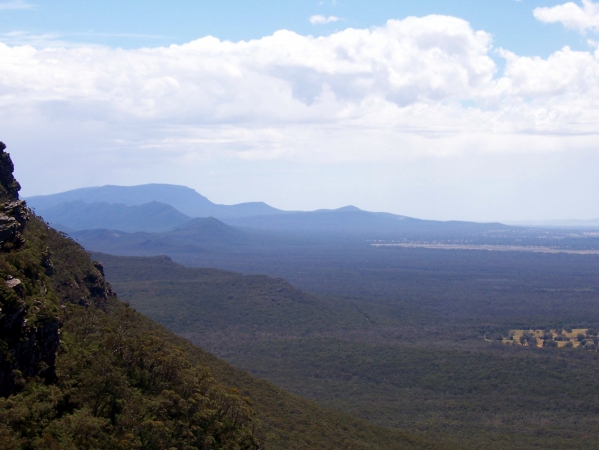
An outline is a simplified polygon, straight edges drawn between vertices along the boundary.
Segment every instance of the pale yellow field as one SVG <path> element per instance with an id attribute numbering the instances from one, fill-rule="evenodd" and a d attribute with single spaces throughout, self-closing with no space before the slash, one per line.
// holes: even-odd
<path id="1" fill-rule="evenodd" d="M 522 346 L 524 345 L 520 342 L 520 338 L 525 333 L 529 333 L 537 338 L 537 347 L 542 347 L 543 343 L 542 336 L 546 333 L 542 330 L 510 330 L 510 336 L 513 338 L 505 338 L 501 341 L 507 345 L 518 345 Z M 571 342 L 574 348 L 580 346 L 580 341 L 576 338 L 580 333 L 586 337 L 588 330 L 580 328 L 578 329 L 572 329 L 571 333 L 564 330 L 559 333 L 555 330 L 549 330 L 554 339 L 560 335 L 568 339 L 569 340 L 557 341 L 556 342 L 559 348 L 564 347 L 569 342 Z M 486 340 L 491 341 L 491 338 Z"/>

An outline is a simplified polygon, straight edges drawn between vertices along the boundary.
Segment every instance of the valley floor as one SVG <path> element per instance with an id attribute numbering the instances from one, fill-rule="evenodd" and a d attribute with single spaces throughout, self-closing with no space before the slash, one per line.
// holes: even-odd
<path id="1" fill-rule="evenodd" d="M 599 353 L 580 349 L 504 346 L 503 339 L 514 329 L 596 328 L 599 323 L 599 258 L 594 256 L 482 252 L 449 252 L 426 249 L 372 249 L 380 254 L 359 253 L 359 258 L 338 260 L 339 254 L 301 260 L 297 255 L 289 255 L 275 267 L 257 257 L 253 271 L 288 272 L 313 293 L 305 293 L 280 278 L 179 266 L 166 258 L 119 257 L 102 254 L 92 255 L 105 265 L 107 276 L 120 296 L 140 311 L 184 337 L 242 369 L 305 398 L 384 427 L 407 431 L 454 448 L 592 448 L 599 436 L 599 381 L 595 375 L 599 367 Z M 243 255 L 229 258 L 231 265 L 245 265 Z"/>

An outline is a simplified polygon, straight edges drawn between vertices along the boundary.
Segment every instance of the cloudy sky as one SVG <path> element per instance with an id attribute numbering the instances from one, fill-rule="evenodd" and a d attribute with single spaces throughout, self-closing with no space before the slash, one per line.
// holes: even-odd
<path id="1" fill-rule="evenodd" d="M 332 208 L 350 204 L 366 209 L 434 219 L 493 220 L 599 219 L 599 2 L 532 0 L 369 0 L 166 1 L 162 0 L 0 0 L 0 139 L 9 146 L 25 196 L 52 193 L 80 187 L 109 184 L 129 185 L 156 182 L 188 185 L 214 201 L 227 204 L 260 200 L 284 209 Z"/>

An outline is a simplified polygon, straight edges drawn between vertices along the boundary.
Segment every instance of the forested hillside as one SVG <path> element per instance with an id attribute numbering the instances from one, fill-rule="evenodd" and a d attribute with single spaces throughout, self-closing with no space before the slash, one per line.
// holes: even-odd
<path id="1" fill-rule="evenodd" d="M 101 265 L 93 263 L 79 245 L 53 230 L 28 211 L 24 203 L 18 200 L 19 185 L 12 177 L 12 164 L 2 145 L 0 153 L 3 212 L 2 217 L 2 251 L 0 255 L 1 297 L 0 335 L 1 357 L 0 435 L 3 448 L 247 448 L 260 448 L 249 400 L 217 384 L 207 368 L 193 363 L 181 348 L 169 342 L 165 332 L 144 323 L 139 314 L 117 300 L 104 279 Z"/>
<path id="2" fill-rule="evenodd" d="M 0 143 L 0 244 L 0 449 L 146 449 L 359 448 L 441 448 L 400 432 L 383 429 L 319 407 L 233 368 L 164 329 L 119 300 L 104 279 L 102 265 L 93 262 L 78 244 L 52 229 L 18 200 L 19 185 L 12 175 L 13 167 L 4 145 Z"/>

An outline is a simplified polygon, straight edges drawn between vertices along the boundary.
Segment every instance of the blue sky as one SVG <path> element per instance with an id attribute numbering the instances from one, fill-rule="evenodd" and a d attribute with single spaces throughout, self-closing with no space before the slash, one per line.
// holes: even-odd
<path id="1" fill-rule="evenodd" d="M 69 41 L 91 43 L 129 48 L 144 46 L 179 44 L 208 35 L 235 41 L 261 38 L 281 29 L 292 30 L 301 34 L 324 35 L 347 27 L 362 28 L 383 25 L 387 20 L 434 14 L 452 15 L 469 21 L 473 28 L 486 30 L 493 35 L 495 45 L 523 55 L 546 56 L 565 45 L 575 48 L 586 48 L 586 38 L 557 24 L 544 24 L 535 19 L 532 12 L 534 8 L 558 5 L 565 2 L 545 0 L 422 0 L 418 1 L 384 0 L 293 1 L 285 0 L 242 1 L 234 0 L 170 1 L 146 0 L 142 1 L 112 0 L 97 1 L 87 0 L 24 0 L 20 2 L 3 2 L 7 9 L 1 10 L 4 33 L 18 31 L 39 35 L 55 35 Z M 339 21 L 323 25 L 313 25 L 308 21 L 312 15 L 335 16 Z"/>
<path id="2" fill-rule="evenodd" d="M 424 1 L 174 1 L 0 0 L 0 135 L 14 158 L 25 197 L 93 185 L 161 182 L 188 185 L 220 204 L 262 200 L 282 209 L 332 208 L 352 204 L 362 208 L 433 219 L 496 220 L 599 219 L 599 125 L 599 3 L 591 0 L 561 1 L 498 0 Z"/>

